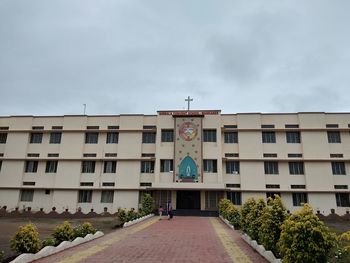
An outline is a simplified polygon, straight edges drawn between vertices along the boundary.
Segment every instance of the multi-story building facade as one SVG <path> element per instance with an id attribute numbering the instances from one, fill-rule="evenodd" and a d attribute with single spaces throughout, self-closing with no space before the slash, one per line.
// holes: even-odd
<path id="1" fill-rule="evenodd" d="M 289 210 L 294 211 L 307 202 L 322 213 L 329 214 L 332 208 L 340 215 L 350 210 L 349 192 L 350 176 L 350 113 L 311 113 L 269 114 L 253 113 L 223 114 L 219 111 L 159 111 L 157 115 L 75 116 L 18 116 L 0 117 L 0 205 L 10 209 L 30 207 L 34 210 L 50 211 L 53 206 L 59 211 L 67 210 L 88 212 L 92 209 L 97 212 L 114 212 L 119 208 L 138 208 L 142 193 L 148 192 L 153 195 L 158 206 L 171 200 L 175 209 L 217 210 L 217 202 L 223 197 L 229 198 L 235 205 L 240 205 L 250 197 L 263 198 L 279 194 Z"/>

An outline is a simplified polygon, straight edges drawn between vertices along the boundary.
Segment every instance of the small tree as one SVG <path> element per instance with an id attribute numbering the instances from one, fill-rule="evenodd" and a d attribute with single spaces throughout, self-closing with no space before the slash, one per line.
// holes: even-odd
<path id="1" fill-rule="evenodd" d="M 16 251 L 20 253 L 36 253 L 41 249 L 42 245 L 42 244 L 40 240 L 38 231 L 35 225 L 31 223 L 24 226 L 19 227 L 18 231 L 15 234 L 11 239 L 10 242 L 11 249 Z"/>
<path id="2" fill-rule="evenodd" d="M 219 214 L 223 217 L 227 219 L 227 217 L 226 212 L 228 207 L 230 206 L 231 202 L 229 199 L 224 198 L 219 201 Z"/>
<path id="3" fill-rule="evenodd" d="M 79 225 L 74 228 L 74 237 L 84 237 L 88 234 L 94 234 L 97 230 L 93 227 L 91 223 L 87 222 L 83 222 L 85 223 Z"/>
<path id="4" fill-rule="evenodd" d="M 262 216 L 266 207 L 265 201 L 263 199 L 259 199 L 257 203 L 253 206 L 252 207 L 250 211 L 246 216 L 246 231 L 249 236 L 254 240 L 259 240 L 259 230 L 262 224 Z"/>
<path id="5" fill-rule="evenodd" d="M 142 212 L 143 210 L 145 214 L 152 214 L 155 209 L 155 203 L 153 197 L 149 194 L 144 194 L 141 204 L 142 208 Z"/>
<path id="6" fill-rule="evenodd" d="M 127 222 L 127 211 L 125 209 L 119 208 L 118 207 L 118 211 L 117 214 L 120 222 L 120 226 L 123 226 L 124 223 Z"/>
<path id="7" fill-rule="evenodd" d="M 64 221 L 63 223 L 55 227 L 54 231 L 52 235 L 54 237 L 55 241 L 55 245 L 59 245 L 61 242 L 66 241 L 72 241 L 74 238 L 74 230 L 70 223 L 68 221 Z"/>
<path id="8" fill-rule="evenodd" d="M 256 204 L 256 202 L 254 198 L 250 198 L 242 205 L 241 212 L 241 217 L 242 215 L 241 223 L 241 227 L 244 232 L 247 232 L 248 227 L 249 223 L 249 221 L 247 218 L 247 216 Z"/>
<path id="9" fill-rule="evenodd" d="M 262 223 L 259 232 L 259 240 L 264 247 L 268 250 L 271 250 L 278 258 L 279 252 L 277 248 L 277 243 L 280 237 L 281 231 L 281 226 L 288 215 L 285 207 L 283 204 L 281 199 L 279 195 L 275 195 L 273 199 L 269 197 L 268 204 L 272 206 L 265 208 L 264 213 L 262 216 Z"/>
<path id="10" fill-rule="evenodd" d="M 234 229 L 239 229 L 241 224 L 241 215 L 239 210 L 235 207 L 233 203 L 230 202 L 227 208 L 226 207 L 226 212 L 225 212 L 227 220 L 231 223 L 230 224 L 234 226 L 236 228 Z"/>
<path id="11" fill-rule="evenodd" d="M 330 232 L 328 228 L 324 224 L 313 212 L 312 208 L 306 203 L 303 208 L 293 214 L 285 220 L 281 227 L 282 231 L 278 245 L 281 254 L 285 263 L 326 263 L 333 247 L 336 243 L 335 234 Z"/>

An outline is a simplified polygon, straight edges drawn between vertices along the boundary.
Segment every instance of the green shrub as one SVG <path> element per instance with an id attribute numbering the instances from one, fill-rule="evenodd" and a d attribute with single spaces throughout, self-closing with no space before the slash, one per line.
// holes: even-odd
<path id="1" fill-rule="evenodd" d="M 149 214 L 153 213 L 155 209 L 155 203 L 153 197 L 149 194 L 144 194 L 142 200 L 141 204 L 142 210 L 146 215 Z"/>
<path id="2" fill-rule="evenodd" d="M 1 250 L 0 253 L 0 262 L 3 260 L 4 256 L 5 252 L 4 254 L 4 251 Z"/>
<path id="3" fill-rule="evenodd" d="M 74 238 L 74 230 L 70 223 L 67 221 L 63 221 L 65 222 L 61 224 L 56 227 L 52 235 L 54 237 L 55 241 L 55 245 L 59 245 L 61 242 L 66 241 L 72 241 Z"/>
<path id="4" fill-rule="evenodd" d="M 24 226 L 19 227 L 18 231 L 15 234 L 11 239 L 10 242 L 11 249 L 16 251 L 20 253 L 36 253 L 41 249 L 42 245 L 37 228 L 34 224 L 31 223 Z"/>
<path id="5" fill-rule="evenodd" d="M 91 223 L 87 222 L 83 222 L 85 223 L 79 225 L 74 228 L 74 237 L 84 237 L 88 234 L 92 234 L 96 233 L 97 230 L 93 227 Z"/>
<path id="6" fill-rule="evenodd" d="M 241 215 L 239 210 L 230 202 L 227 208 L 226 207 L 225 215 L 226 213 L 226 218 L 230 223 L 232 225 L 236 228 L 234 229 L 238 229 L 240 228 L 241 220 Z"/>
<path id="7" fill-rule="evenodd" d="M 243 232 L 247 232 L 249 224 L 250 223 L 248 219 L 247 220 L 247 216 L 251 211 L 256 204 L 256 202 L 254 198 L 250 198 L 242 205 L 241 210 L 241 218 L 242 216 L 241 223 L 241 227 L 243 231 Z"/>
<path id="8" fill-rule="evenodd" d="M 259 231 L 262 224 L 262 216 L 266 207 L 265 201 L 263 199 L 259 199 L 257 203 L 251 207 L 251 208 L 250 212 L 246 215 L 245 219 L 246 221 L 246 233 L 254 240 L 259 241 Z"/>
<path id="9" fill-rule="evenodd" d="M 127 222 L 127 213 L 125 209 L 119 208 L 118 209 L 118 216 L 121 226 L 126 222 Z"/>
<path id="10" fill-rule="evenodd" d="M 331 258 L 329 262 L 333 263 L 349 263 L 350 261 L 350 231 L 348 231 L 344 233 L 337 237 L 337 245 L 334 247 L 333 252 L 334 255 L 333 258 Z"/>
<path id="11" fill-rule="evenodd" d="M 288 216 L 287 211 L 281 200 L 280 196 L 276 195 L 273 200 L 269 198 L 268 203 L 271 207 L 266 207 L 262 216 L 262 222 L 261 226 L 259 230 L 259 239 L 260 243 L 264 246 L 266 250 L 271 250 L 275 256 L 280 257 L 279 252 L 277 248 L 277 243 L 280 237 L 281 231 L 281 226 L 285 220 Z"/>
<path id="12" fill-rule="evenodd" d="M 223 217 L 227 219 L 227 215 L 226 212 L 228 207 L 231 203 L 232 202 L 228 199 L 224 198 L 219 201 L 219 214 Z"/>
<path id="13" fill-rule="evenodd" d="M 327 262 L 327 258 L 330 256 L 332 248 L 336 245 L 336 241 L 335 234 L 330 232 L 328 228 L 324 224 L 313 212 L 312 208 L 306 203 L 303 208 L 293 214 L 285 220 L 281 227 L 282 228 L 280 239 L 278 243 L 279 250 L 282 256 L 284 263 L 323 263 Z"/>
<path id="14" fill-rule="evenodd" d="M 42 241 L 42 247 L 49 246 L 55 246 L 56 242 L 54 238 L 53 237 L 49 237 L 45 239 Z"/>
<path id="15" fill-rule="evenodd" d="M 126 218 L 127 218 L 127 222 L 130 221 L 137 219 L 139 216 L 137 212 L 132 208 L 131 210 L 127 211 Z"/>

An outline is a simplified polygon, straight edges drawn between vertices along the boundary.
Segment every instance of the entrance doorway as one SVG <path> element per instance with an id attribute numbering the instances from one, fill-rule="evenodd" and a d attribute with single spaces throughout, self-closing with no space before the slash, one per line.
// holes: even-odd
<path id="1" fill-rule="evenodd" d="M 192 209 L 190 210 L 198 209 L 199 211 L 200 207 L 200 191 L 184 191 L 180 190 L 182 191 L 177 191 L 177 198 L 176 209 Z"/>

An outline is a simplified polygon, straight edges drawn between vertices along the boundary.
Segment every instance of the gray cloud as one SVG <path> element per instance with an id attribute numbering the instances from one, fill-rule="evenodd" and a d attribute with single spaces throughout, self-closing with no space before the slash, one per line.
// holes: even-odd
<path id="1" fill-rule="evenodd" d="M 186 107 L 185 98 L 189 95 L 194 97 L 193 107 L 205 109 L 215 108 L 227 113 L 251 111 L 298 111 L 306 109 L 321 111 L 350 111 L 350 101 L 346 95 L 350 80 L 347 70 L 350 65 L 350 37 L 347 27 L 350 21 L 347 11 L 350 7 L 350 2 L 345 0 L 313 0 L 295 3 L 295 1 L 270 1 L 268 5 L 260 1 L 225 1 L 218 3 L 210 1 L 191 2 L 181 1 L 170 3 L 162 1 L 64 1 L 30 1 L 13 0 L 0 2 L 0 84 L 1 94 L 0 115 L 29 114 L 45 115 L 54 114 L 81 114 L 83 103 L 88 103 L 88 114 L 153 113 L 162 109 L 181 109 Z"/>

